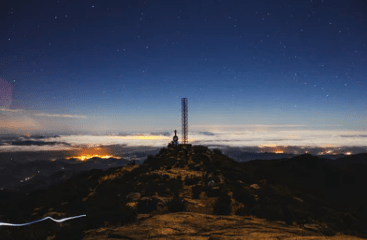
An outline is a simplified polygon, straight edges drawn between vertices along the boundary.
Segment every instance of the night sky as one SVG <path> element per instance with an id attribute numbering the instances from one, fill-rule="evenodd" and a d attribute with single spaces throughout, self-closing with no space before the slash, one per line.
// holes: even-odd
<path id="1" fill-rule="evenodd" d="M 0 3 L 0 131 L 9 133 L 48 132 L 66 133 L 71 132 L 96 133 L 134 130 L 149 131 L 181 129 L 181 97 L 189 99 L 189 131 L 205 126 L 270 126 L 291 127 L 293 132 L 302 131 L 354 131 L 360 135 L 367 131 L 366 115 L 367 65 L 367 2 L 363 0 L 255 0 L 178 0 L 62 1 L 10 1 Z M 214 130 L 218 128 L 212 127 L 206 130 Z"/>

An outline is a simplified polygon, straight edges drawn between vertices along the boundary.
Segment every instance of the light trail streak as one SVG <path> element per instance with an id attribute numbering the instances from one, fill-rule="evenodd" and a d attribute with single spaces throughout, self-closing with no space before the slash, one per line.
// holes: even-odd
<path id="1" fill-rule="evenodd" d="M 46 217 L 42 219 L 33 221 L 31 222 L 19 224 L 8 223 L 0 222 L 0 226 L 13 226 L 17 227 L 20 226 L 24 226 L 32 224 L 43 221 L 49 219 L 53 220 L 52 221 L 60 223 L 66 221 L 77 218 L 84 217 L 87 215 L 78 215 L 80 216 L 68 217 L 70 218 L 65 218 L 58 220 L 51 217 Z"/>

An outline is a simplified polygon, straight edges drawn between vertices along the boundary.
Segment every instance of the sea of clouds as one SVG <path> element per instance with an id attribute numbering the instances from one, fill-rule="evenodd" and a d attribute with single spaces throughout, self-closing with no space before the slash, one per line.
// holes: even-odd
<path id="1" fill-rule="evenodd" d="M 189 143 L 196 145 L 216 146 L 239 147 L 251 149 L 268 148 L 290 147 L 302 149 L 309 148 L 341 148 L 345 149 L 358 147 L 361 151 L 367 151 L 366 144 L 367 132 L 351 130 L 315 130 L 304 128 L 300 125 L 231 125 L 229 126 L 193 126 L 189 132 Z M 165 147 L 172 139 L 174 135 L 173 131 L 162 131 L 160 132 L 147 132 L 124 134 L 89 135 L 83 134 L 48 136 L 22 136 L 3 138 L 0 137 L 0 152 L 39 151 L 71 151 L 84 148 L 116 146 L 135 147 L 154 147 L 158 148 Z M 181 140 L 181 136 L 178 131 L 179 141 Z"/>

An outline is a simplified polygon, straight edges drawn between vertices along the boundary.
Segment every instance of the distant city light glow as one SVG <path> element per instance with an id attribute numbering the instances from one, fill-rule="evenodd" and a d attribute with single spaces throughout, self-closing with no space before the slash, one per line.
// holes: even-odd
<path id="1" fill-rule="evenodd" d="M 66 159 L 70 160 L 71 159 L 77 159 L 81 161 L 85 161 L 90 159 L 93 158 L 98 158 L 107 159 L 112 158 L 121 159 L 121 157 L 119 157 L 111 155 L 106 155 L 90 154 L 84 154 L 86 155 L 75 156 L 67 157 Z"/>
<path id="2" fill-rule="evenodd" d="M 86 161 L 92 158 L 98 158 L 107 159 L 112 158 L 121 159 L 121 157 L 115 156 L 114 155 L 109 153 L 104 149 L 100 147 L 97 147 L 93 148 L 83 148 L 77 152 L 77 154 L 67 157 L 66 159 L 70 160 L 71 159 L 76 159 L 80 161 Z"/>
<path id="3" fill-rule="evenodd" d="M 283 154 L 284 152 L 284 150 L 275 150 L 275 152 L 273 153 L 279 154 Z"/>

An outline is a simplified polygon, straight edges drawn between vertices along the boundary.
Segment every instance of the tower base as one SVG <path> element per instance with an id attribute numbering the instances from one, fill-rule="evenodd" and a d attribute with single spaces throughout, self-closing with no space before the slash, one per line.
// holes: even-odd
<path id="1" fill-rule="evenodd" d="M 179 146 L 183 149 L 189 149 L 193 146 L 190 144 L 179 144 Z"/>

